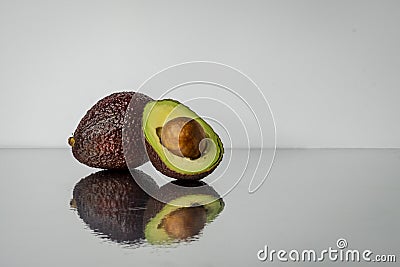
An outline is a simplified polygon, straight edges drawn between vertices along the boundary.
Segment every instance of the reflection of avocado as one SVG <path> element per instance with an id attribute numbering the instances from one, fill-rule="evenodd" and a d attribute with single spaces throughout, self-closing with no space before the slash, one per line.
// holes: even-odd
<path id="1" fill-rule="evenodd" d="M 145 224 L 145 236 L 148 242 L 152 244 L 167 244 L 175 241 L 186 240 L 199 234 L 206 224 L 212 222 L 220 213 L 224 207 L 224 202 L 213 188 L 204 183 L 193 181 L 181 181 L 167 184 L 160 188 L 156 196 L 166 200 L 167 204 L 152 198 L 148 202 L 144 216 Z M 198 189 L 195 194 L 187 194 L 187 191 L 181 191 L 177 190 L 177 185 L 181 186 L 186 185 Z"/>
<path id="2" fill-rule="evenodd" d="M 151 161 L 155 168 L 164 174 L 173 178 L 182 179 L 198 180 L 210 174 L 218 165 L 221 162 L 223 154 L 223 145 L 219 137 L 207 123 L 189 108 L 175 100 L 165 99 L 166 100 L 152 101 L 146 104 L 143 113 L 143 128 L 147 152 Z"/>
<path id="3" fill-rule="evenodd" d="M 86 114 L 81 120 L 72 137 L 68 138 L 68 142 L 72 148 L 73 156 L 80 162 L 88 166 L 105 169 L 127 169 L 127 163 L 131 169 L 139 166 L 148 161 L 147 154 L 143 144 L 142 122 L 141 122 L 144 105 L 152 99 L 145 95 L 133 92 L 120 92 L 109 95 L 97 102 Z M 124 156 L 123 147 L 128 149 L 124 154 L 129 155 L 125 160 Z M 126 123 L 124 125 L 125 114 L 128 114 Z"/>
<path id="4" fill-rule="evenodd" d="M 128 171 L 111 171 L 107 170 L 92 174 L 78 182 L 75 186 L 73 192 L 73 198 L 70 203 L 71 207 L 76 208 L 81 219 L 96 233 L 118 243 L 134 244 L 144 237 L 143 228 L 143 218 L 145 207 L 149 197 L 136 183 L 132 176 Z M 148 182 L 148 186 L 157 187 L 154 181 L 141 171 L 133 170 L 132 175 L 139 176 L 143 176 Z"/>

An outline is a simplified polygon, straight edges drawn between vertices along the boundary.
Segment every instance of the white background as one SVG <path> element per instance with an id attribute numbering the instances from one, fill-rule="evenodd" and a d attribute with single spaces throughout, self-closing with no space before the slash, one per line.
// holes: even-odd
<path id="1" fill-rule="evenodd" d="M 400 1 L 156 1 L 18 1 L 0 0 L 0 147 L 67 147 L 66 141 L 85 112 L 99 99 L 115 91 L 135 89 L 149 77 L 164 68 L 182 62 L 196 60 L 216 61 L 236 67 L 248 75 L 259 85 L 270 102 L 276 121 L 279 147 L 400 147 L 399 101 L 400 95 Z M 250 91 L 245 97 L 249 99 L 257 96 Z"/>

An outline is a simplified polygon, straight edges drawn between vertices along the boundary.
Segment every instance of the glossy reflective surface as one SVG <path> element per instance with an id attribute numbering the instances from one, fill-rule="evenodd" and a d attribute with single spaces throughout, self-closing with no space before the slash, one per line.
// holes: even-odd
<path id="1" fill-rule="evenodd" d="M 73 197 L 70 203 L 70 207 L 76 210 L 79 216 L 85 224 L 96 236 L 127 246 L 135 246 L 147 243 L 161 245 L 169 245 L 179 242 L 189 242 L 197 240 L 205 225 L 214 221 L 224 208 L 224 203 L 217 192 L 211 186 L 199 181 L 177 181 L 168 183 L 160 188 L 151 177 L 139 170 L 125 171 L 116 171 L 104 170 L 92 174 L 80 180 L 73 189 Z M 154 191 L 165 196 L 169 202 L 163 203 L 150 196 L 136 183 L 134 179 L 147 179 L 147 187 L 155 187 Z M 187 191 L 178 191 L 174 190 L 177 184 L 184 187 L 201 189 L 194 194 L 187 194 Z"/>
<path id="2" fill-rule="evenodd" d="M 260 190 L 253 194 L 247 192 L 249 177 L 245 177 L 230 193 L 223 197 L 223 208 L 214 219 L 207 221 L 207 211 L 203 209 L 177 210 L 161 208 L 155 203 L 149 205 L 150 199 L 124 178 L 108 177 L 105 187 L 90 175 L 98 171 L 76 163 L 68 149 L 1 149 L 0 154 L 1 173 L 0 188 L 1 233 L 0 246 L 0 266 L 211 266 L 281 266 L 281 262 L 259 262 L 256 253 L 266 245 L 273 249 L 323 249 L 336 246 L 338 238 L 346 238 L 349 247 L 356 249 L 369 249 L 380 254 L 396 254 L 400 245 L 400 217 L 398 206 L 400 202 L 400 150 L 279 150 L 272 172 Z M 148 242 L 145 232 L 147 221 L 157 217 L 156 207 L 166 215 L 153 222 L 154 230 L 160 229 L 174 237 L 174 242 Z M 93 180 L 90 186 L 93 191 L 86 191 L 78 202 L 73 193 L 80 181 L 89 176 Z M 97 188 L 105 188 L 103 196 L 90 195 Z M 230 173 L 241 173 L 243 169 L 234 169 L 240 165 L 231 164 Z M 238 161 L 242 152 L 245 158 L 245 150 L 232 153 Z M 142 169 L 149 174 L 152 166 L 146 165 Z M 327 261 L 318 265 L 341 265 Z M 296 263 L 306 267 L 311 263 Z M 218 186 L 210 186 L 218 193 Z"/>

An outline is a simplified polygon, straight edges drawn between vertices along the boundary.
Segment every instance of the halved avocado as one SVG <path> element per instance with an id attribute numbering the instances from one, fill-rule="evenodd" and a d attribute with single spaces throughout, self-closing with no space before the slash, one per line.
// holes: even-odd
<path id="1" fill-rule="evenodd" d="M 188 192 L 176 190 L 176 185 L 182 186 L 182 183 L 172 182 L 161 187 L 157 194 L 168 201 L 167 203 L 161 202 L 152 197 L 148 202 L 144 216 L 145 222 L 145 227 L 144 231 L 146 240 L 151 244 L 168 244 L 179 241 L 186 241 L 199 234 L 206 225 L 214 220 L 222 211 L 225 205 L 222 199 L 214 189 L 204 183 L 196 181 L 180 181 L 183 182 L 190 182 L 189 187 L 197 187 L 201 190 L 196 190 L 196 194 L 186 194 L 182 192 Z"/>
<path id="2" fill-rule="evenodd" d="M 143 176 L 148 186 L 154 187 L 154 191 L 158 189 L 157 185 L 151 177 L 138 170 L 126 171 L 104 170 L 90 175 L 80 180 L 75 186 L 73 192 L 73 198 L 70 203 L 71 208 L 76 209 L 80 217 L 87 226 L 97 235 L 115 242 L 132 245 L 136 245 L 144 238 L 143 225 L 143 218 L 146 205 L 150 196 L 139 187 L 133 176 Z"/>
<path id="3" fill-rule="evenodd" d="M 146 147 L 149 158 L 156 169 L 167 176 L 178 179 L 195 180 L 199 180 L 214 171 L 222 159 L 224 151 L 223 145 L 219 137 L 214 131 L 211 126 L 194 112 L 186 106 L 175 100 L 169 99 L 163 99 L 165 100 L 151 101 L 145 105 L 143 113 L 142 124 Z"/>

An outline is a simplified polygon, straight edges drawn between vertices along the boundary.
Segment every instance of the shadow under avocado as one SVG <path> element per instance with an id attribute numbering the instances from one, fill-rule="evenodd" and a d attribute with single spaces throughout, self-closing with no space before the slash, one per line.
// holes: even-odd
<path id="1" fill-rule="evenodd" d="M 177 181 L 171 182 L 159 188 L 151 177 L 139 170 L 127 171 L 116 171 L 104 170 L 92 174 L 81 180 L 75 185 L 70 205 L 77 210 L 78 214 L 85 224 L 97 235 L 117 243 L 128 245 L 141 245 L 146 239 L 149 244 L 162 244 L 166 245 L 178 242 L 196 240 L 206 224 L 210 223 L 220 214 L 224 207 L 224 202 L 213 188 L 203 182 L 195 181 Z M 146 187 L 154 189 L 156 193 L 155 198 L 150 197 L 135 181 L 132 175 L 146 182 Z M 156 199 L 162 199 L 165 203 Z M 181 188 L 186 190 L 178 190 Z"/>

